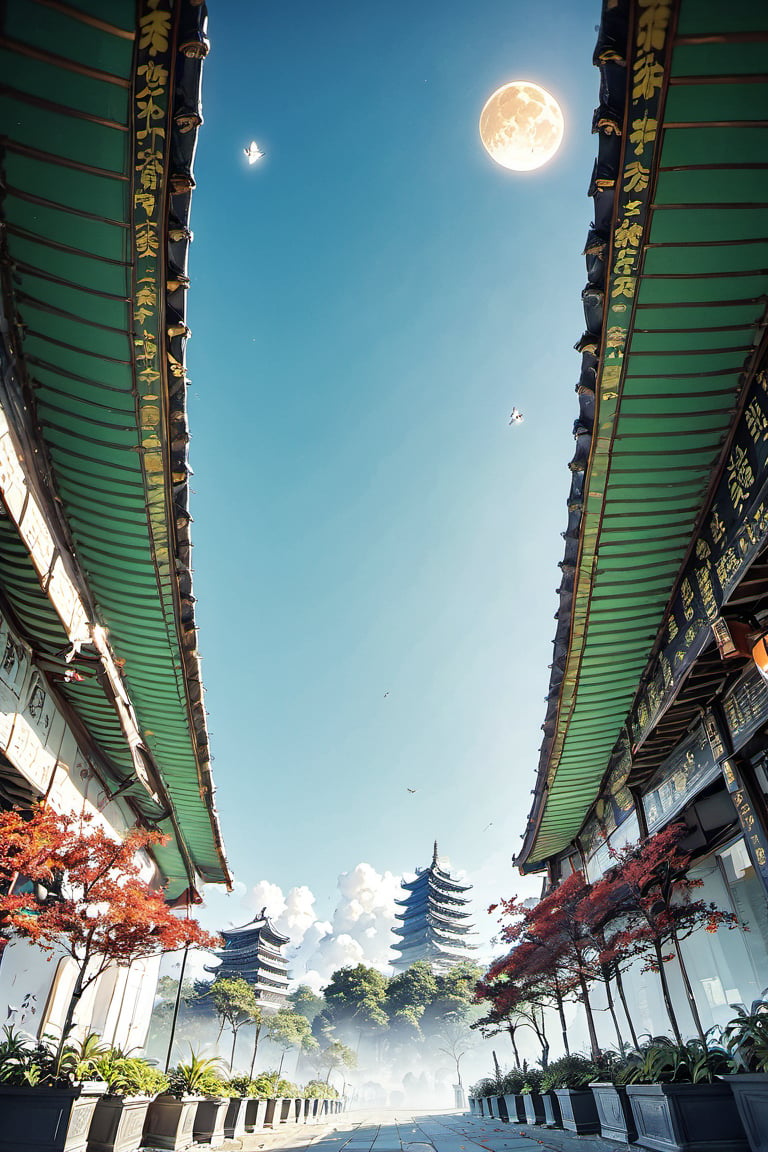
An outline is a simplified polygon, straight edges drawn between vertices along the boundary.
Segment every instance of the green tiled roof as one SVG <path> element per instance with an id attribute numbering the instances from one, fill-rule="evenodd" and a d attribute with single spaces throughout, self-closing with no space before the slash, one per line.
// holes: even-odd
<path id="1" fill-rule="evenodd" d="M 659 104 L 645 152 L 631 142 L 649 102 L 636 98 L 639 67 L 646 59 L 641 16 L 650 6 L 631 4 L 636 40 L 628 59 L 633 85 L 623 124 L 624 147 L 614 214 L 591 452 L 586 473 L 567 653 L 550 733 L 546 732 L 534 806 L 518 863 L 529 871 L 569 845 L 594 802 L 641 679 L 715 475 L 764 322 L 768 292 L 768 200 L 765 157 L 768 152 L 768 76 L 764 71 L 768 9 L 743 0 L 725 5 L 683 0 L 677 5 L 656 4 L 656 12 L 669 15 L 656 53 L 664 78 L 651 95 Z M 760 43 L 744 43 L 743 33 L 758 33 Z"/>
<path id="2" fill-rule="evenodd" d="M 184 37 L 199 28 L 202 10 L 182 0 L 47 3 L 43 0 L 10 0 L 4 5 L 0 43 L 0 121 L 8 133 L 1 139 L 6 258 L 12 272 L 5 286 L 18 325 L 21 368 L 53 474 L 55 496 L 63 510 L 95 619 L 106 627 L 146 742 L 172 805 L 172 817 L 159 825 L 173 833 L 173 843 L 157 853 L 173 896 L 187 887 L 194 871 L 206 881 L 221 882 L 228 877 L 214 805 L 190 586 L 183 362 L 183 289 L 167 286 L 169 252 L 185 261 L 191 171 L 174 172 L 176 152 L 191 155 L 194 132 L 180 125 L 174 100 L 186 70 L 199 69 L 199 36 L 186 56 L 177 50 Z M 123 774 L 131 773 L 131 756 L 104 693 L 80 685 L 68 689 L 68 699 L 106 758 Z M 14 605 L 31 635 L 57 629 L 30 565 L 25 588 L 18 589 L 27 606 Z M 174 250 L 171 227 L 185 242 Z"/>

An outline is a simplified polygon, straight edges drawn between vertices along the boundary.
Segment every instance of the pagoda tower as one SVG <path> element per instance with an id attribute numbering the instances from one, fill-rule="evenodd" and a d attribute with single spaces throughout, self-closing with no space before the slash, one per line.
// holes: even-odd
<path id="1" fill-rule="evenodd" d="M 214 974 L 215 979 L 230 977 L 242 977 L 254 986 L 261 1006 L 277 1010 L 287 1004 L 288 987 L 287 960 L 281 951 L 289 942 L 289 938 L 277 931 L 266 914 L 266 909 L 262 909 L 258 917 L 241 927 L 220 931 L 224 941 L 224 947 L 215 951 L 221 962 L 218 967 L 206 967 L 206 971 Z"/>
<path id="2" fill-rule="evenodd" d="M 470 913 L 464 910 L 470 900 L 463 894 L 471 890 L 471 885 L 461 886 L 439 864 L 437 840 L 435 841 L 432 862 L 427 869 L 418 869 L 415 880 L 401 882 L 406 894 L 406 898 L 395 902 L 404 910 L 395 916 L 403 923 L 392 931 L 400 940 L 392 947 L 399 954 L 392 964 L 396 971 L 403 971 L 420 959 L 429 962 L 435 973 L 443 973 L 458 962 L 470 960 L 477 946 L 468 942 L 467 937 L 475 934 L 469 921 Z"/>

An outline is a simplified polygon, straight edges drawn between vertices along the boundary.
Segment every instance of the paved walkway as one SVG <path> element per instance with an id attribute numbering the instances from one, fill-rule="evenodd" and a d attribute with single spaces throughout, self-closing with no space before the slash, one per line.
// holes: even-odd
<path id="1" fill-rule="evenodd" d="M 404 1109 L 352 1111 L 337 1116 L 333 1126 L 280 1129 L 273 1133 L 267 1130 L 226 1143 L 223 1149 L 241 1149 L 245 1152 L 269 1152 L 273 1149 L 320 1152 L 482 1152 L 585 1152 L 622 1152 L 627 1146 L 593 1136 L 578 1136 L 566 1132 L 499 1122 L 475 1117 L 463 1112 L 436 1113 Z"/>

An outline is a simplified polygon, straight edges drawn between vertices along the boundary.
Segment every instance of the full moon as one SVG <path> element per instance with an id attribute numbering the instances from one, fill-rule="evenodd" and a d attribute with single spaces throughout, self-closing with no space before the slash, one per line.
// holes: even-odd
<path id="1" fill-rule="evenodd" d="M 503 167 L 517 171 L 530 171 L 541 167 L 555 155 L 562 141 L 564 124 L 562 112 L 556 100 L 545 90 L 535 83 L 524 81 L 514 81 L 501 86 L 489 97 L 482 110 L 479 123 L 480 135 L 484 146 L 492 158 Z"/>

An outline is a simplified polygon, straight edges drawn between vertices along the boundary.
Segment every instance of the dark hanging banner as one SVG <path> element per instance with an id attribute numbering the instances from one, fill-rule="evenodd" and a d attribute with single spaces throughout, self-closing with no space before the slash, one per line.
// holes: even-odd
<path id="1" fill-rule="evenodd" d="M 715 712 L 709 711 L 704 718 L 704 726 L 713 756 L 717 759 L 728 791 L 736 809 L 748 851 L 754 867 L 768 892 L 768 835 L 753 804 L 749 789 L 735 759 L 730 753 L 730 737 Z"/>
<path id="2" fill-rule="evenodd" d="M 632 751 L 640 746 L 673 696 L 678 683 L 711 639 L 713 623 L 747 569 L 768 540 L 768 375 L 764 369 L 757 373 L 750 387 L 747 403 L 710 510 L 696 541 L 694 552 L 686 568 L 669 618 L 664 645 L 656 660 L 652 675 L 629 717 L 628 726 Z"/>

